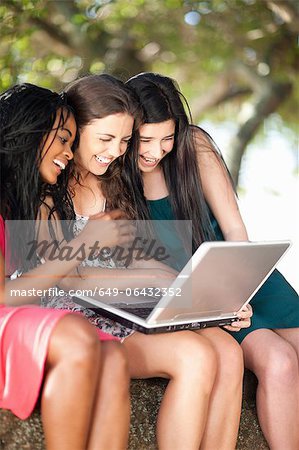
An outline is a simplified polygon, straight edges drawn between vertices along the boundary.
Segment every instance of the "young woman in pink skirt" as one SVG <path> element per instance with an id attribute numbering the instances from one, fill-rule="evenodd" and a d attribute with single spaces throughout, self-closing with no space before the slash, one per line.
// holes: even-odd
<path id="1" fill-rule="evenodd" d="M 12 239 L 5 244 L 5 220 L 28 220 L 33 224 L 46 193 L 55 191 L 55 184 L 60 173 L 73 157 L 71 148 L 76 136 L 76 124 L 71 110 L 64 97 L 45 89 L 27 83 L 12 88 L 0 95 L 0 146 L 1 168 L 0 247 L 0 408 L 10 410 L 21 419 L 29 418 L 39 398 L 47 450 L 97 450 L 110 448 L 123 449 L 127 444 L 129 417 L 128 372 L 126 358 L 123 351 L 114 338 L 94 328 L 82 316 L 63 310 L 46 309 L 28 304 L 40 299 L 26 296 L 13 297 L 11 289 L 20 289 L 24 292 L 30 289 L 48 289 L 54 284 L 53 277 L 57 274 L 63 276 L 77 266 L 78 260 L 51 261 L 35 266 L 24 258 L 25 252 L 21 239 Z M 92 244 L 96 226 L 91 219 L 87 232 L 72 241 L 73 248 L 78 249 L 82 243 Z M 59 194 L 63 200 L 66 194 L 60 189 Z M 4 276 L 8 281 L 4 288 Z M 117 217 L 118 212 L 109 214 Z"/>

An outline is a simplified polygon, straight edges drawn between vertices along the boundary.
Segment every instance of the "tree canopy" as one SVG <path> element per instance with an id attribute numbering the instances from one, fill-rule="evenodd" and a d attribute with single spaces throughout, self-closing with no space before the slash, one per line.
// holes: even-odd
<path id="1" fill-rule="evenodd" d="M 239 125 L 238 131 L 232 141 L 233 164 L 231 168 L 233 176 L 237 182 L 241 160 L 247 144 L 254 135 L 264 119 L 274 112 L 279 113 L 284 124 L 293 129 L 296 125 L 298 109 L 299 86 L 298 75 L 299 65 L 297 36 L 299 29 L 299 2 L 295 0 L 207 0 L 203 1 L 183 0 L 50 0 L 1 0 L 0 7 L 1 28 L 0 33 L 0 90 L 5 89 L 14 83 L 26 81 L 61 90 L 65 84 L 83 74 L 109 72 L 125 80 L 130 76 L 142 71 L 156 71 L 177 79 L 191 106 L 196 122 L 209 112 L 216 120 L 234 116 Z"/>

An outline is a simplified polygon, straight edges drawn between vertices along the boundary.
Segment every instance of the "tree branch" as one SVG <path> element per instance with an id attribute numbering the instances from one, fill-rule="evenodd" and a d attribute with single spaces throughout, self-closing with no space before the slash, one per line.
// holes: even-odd
<path id="1" fill-rule="evenodd" d="M 299 4 L 297 0 L 266 0 L 269 9 L 271 10 L 282 19 L 293 33 L 299 33 Z"/>
<path id="2" fill-rule="evenodd" d="M 28 21 L 34 26 L 36 26 L 47 33 L 50 37 L 69 49 L 75 50 L 72 41 L 67 34 L 47 20 L 32 16 L 28 14 Z M 24 11 L 22 6 L 8 0 L 2 0 L 2 5 L 6 6 L 8 9 L 13 10 L 13 12 L 19 15 L 24 15 Z"/>
<path id="3" fill-rule="evenodd" d="M 279 107 L 291 93 L 292 89 L 291 83 L 274 83 L 269 81 L 269 84 L 265 91 L 260 93 L 257 97 L 256 101 L 253 105 L 252 112 L 248 118 L 240 127 L 238 132 L 231 142 L 231 146 L 233 155 L 232 162 L 230 166 L 231 175 L 236 185 L 238 185 L 239 174 L 241 162 L 246 146 L 262 123 L 268 116 L 279 108 Z"/>
<path id="4" fill-rule="evenodd" d="M 230 70 L 220 76 L 216 82 L 210 90 L 199 98 L 194 100 L 191 104 L 191 108 L 193 117 L 197 120 L 201 114 L 205 111 L 221 104 L 225 102 L 234 98 L 241 97 L 248 94 L 252 93 L 252 89 L 242 87 L 238 87 L 235 83 L 232 83 L 233 74 Z"/>

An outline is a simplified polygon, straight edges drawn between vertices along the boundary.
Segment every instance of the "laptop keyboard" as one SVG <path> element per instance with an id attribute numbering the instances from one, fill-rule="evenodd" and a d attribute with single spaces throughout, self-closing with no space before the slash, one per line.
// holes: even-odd
<path id="1" fill-rule="evenodd" d="M 124 306 L 123 305 L 118 308 L 129 313 L 133 314 L 138 317 L 145 319 L 147 318 L 154 308 L 154 306 L 150 307 L 136 307 L 135 305 L 129 306 L 128 305 Z"/>
<path id="2" fill-rule="evenodd" d="M 143 319 L 145 319 L 148 317 L 159 301 L 162 295 L 157 296 L 153 296 L 147 295 L 143 296 L 143 300 L 144 301 L 140 302 L 140 296 L 135 296 L 130 296 L 131 303 L 127 303 L 127 298 L 122 299 L 125 301 L 119 301 L 110 304 L 118 309 L 119 309 L 132 314 Z M 136 303 L 134 303 L 134 298 L 136 298 Z"/>

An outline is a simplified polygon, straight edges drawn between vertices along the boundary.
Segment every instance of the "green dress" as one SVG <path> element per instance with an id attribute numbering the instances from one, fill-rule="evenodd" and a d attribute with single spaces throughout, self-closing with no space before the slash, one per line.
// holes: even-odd
<path id="1" fill-rule="evenodd" d="M 230 334 L 240 343 L 251 332 L 257 329 L 265 329 L 288 328 L 299 327 L 299 299 L 297 293 L 278 270 L 274 270 L 270 276 L 254 296 L 251 302 L 254 314 L 252 318 L 250 327 Z M 148 200 L 148 204 L 150 215 L 152 220 L 175 220 L 168 197 L 157 200 Z M 175 267 L 181 269 L 186 261 L 184 248 L 178 236 L 172 236 L 170 243 L 172 249 L 181 255 L 181 267 Z M 212 223 L 216 236 L 217 240 L 224 240 L 221 230 L 215 218 L 211 216 Z M 167 245 L 165 239 L 161 239 L 165 246 Z M 173 248 L 176 244 L 176 250 Z"/>

